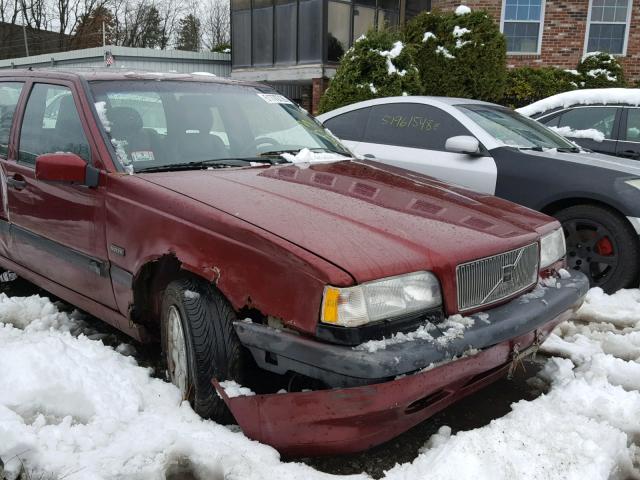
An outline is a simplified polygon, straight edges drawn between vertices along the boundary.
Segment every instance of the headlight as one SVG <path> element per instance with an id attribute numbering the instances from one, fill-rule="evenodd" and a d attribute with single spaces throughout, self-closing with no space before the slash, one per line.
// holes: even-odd
<path id="1" fill-rule="evenodd" d="M 439 283 L 435 275 L 429 272 L 416 272 L 361 284 L 353 287 L 341 288 L 326 285 L 324 292 L 321 316 L 321 322 L 348 327 L 356 327 L 367 323 L 395 317 L 439 306 L 443 303 Z"/>
<path id="2" fill-rule="evenodd" d="M 562 228 L 560 228 L 542 237 L 540 241 L 540 269 L 545 268 L 551 265 L 561 259 L 566 255 L 566 250 L 564 233 Z"/>

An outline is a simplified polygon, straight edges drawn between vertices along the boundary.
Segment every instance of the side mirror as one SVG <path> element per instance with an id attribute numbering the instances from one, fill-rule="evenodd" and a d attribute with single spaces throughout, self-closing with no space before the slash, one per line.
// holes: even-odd
<path id="1" fill-rule="evenodd" d="M 94 187 L 98 186 L 99 170 L 87 164 L 85 160 L 73 153 L 48 153 L 40 155 L 36 158 L 35 175 L 37 180 L 79 184 Z"/>
<path id="2" fill-rule="evenodd" d="M 466 154 L 473 155 L 478 155 L 482 154 L 479 141 L 475 137 L 471 136 L 455 136 L 447 139 L 445 145 L 445 150 L 449 152 Z"/>

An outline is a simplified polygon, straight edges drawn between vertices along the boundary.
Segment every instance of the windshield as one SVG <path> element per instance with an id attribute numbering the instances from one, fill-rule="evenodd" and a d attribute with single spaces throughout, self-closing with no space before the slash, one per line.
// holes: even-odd
<path id="1" fill-rule="evenodd" d="M 118 161 L 129 171 L 168 169 L 203 164 L 231 166 L 250 165 L 239 160 L 264 160 L 268 157 L 276 157 L 282 162 L 281 153 L 294 154 L 305 148 L 313 152 L 328 152 L 350 157 L 348 150 L 312 117 L 288 99 L 267 87 L 263 89 L 247 86 L 208 82 L 125 80 L 90 82 L 98 115 L 114 147 Z"/>
<path id="2" fill-rule="evenodd" d="M 575 145 L 550 130 L 536 121 L 523 116 L 509 109 L 485 105 L 467 105 L 456 107 L 468 116 L 488 133 L 505 144 L 519 148 L 531 148 L 535 149 L 554 148 L 572 150 L 577 149 Z"/>

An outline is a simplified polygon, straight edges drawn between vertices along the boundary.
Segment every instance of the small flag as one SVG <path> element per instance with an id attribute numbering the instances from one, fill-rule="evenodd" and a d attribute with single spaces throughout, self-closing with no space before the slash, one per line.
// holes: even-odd
<path id="1" fill-rule="evenodd" d="M 111 52 L 106 50 L 104 55 L 105 57 L 105 65 L 108 67 L 114 64 L 115 63 L 115 59 Z"/>

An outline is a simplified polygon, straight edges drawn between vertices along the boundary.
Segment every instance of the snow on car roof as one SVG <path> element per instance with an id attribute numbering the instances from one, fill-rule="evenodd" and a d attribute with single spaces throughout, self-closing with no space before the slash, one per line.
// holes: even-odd
<path id="1" fill-rule="evenodd" d="M 640 89 L 614 88 L 607 88 L 605 89 L 585 89 L 566 92 L 554 95 L 518 109 L 516 111 L 525 116 L 530 116 L 558 108 L 565 108 L 575 105 L 606 104 L 619 104 L 636 106 L 640 105 Z"/>

